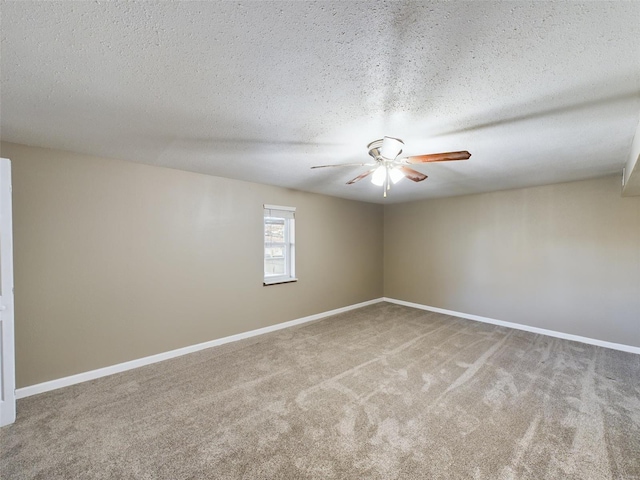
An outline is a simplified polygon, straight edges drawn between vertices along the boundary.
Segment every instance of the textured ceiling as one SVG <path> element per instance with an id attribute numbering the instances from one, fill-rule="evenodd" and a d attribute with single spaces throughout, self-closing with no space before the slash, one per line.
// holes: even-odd
<path id="1" fill-rule="evenodd" d="M 405 180 L 393 187 L 385 203 L 463 194 L 590 178 L 623 171 L 640 114 L 640 2 L 239 2 L 1 2 L 1 139 L 24 144 L 57 148 L 382 203 L 381 189 L 365 180 L 351 186 L 344 185 L 363 168 L 309 170 L 315 164 L 368 161 L 366 144 L 385 135 L 403 138 L 407 155 L 466 149 L 473 153 L 471 160 L 416 167 L 430 177 L 420 184 Z"/>

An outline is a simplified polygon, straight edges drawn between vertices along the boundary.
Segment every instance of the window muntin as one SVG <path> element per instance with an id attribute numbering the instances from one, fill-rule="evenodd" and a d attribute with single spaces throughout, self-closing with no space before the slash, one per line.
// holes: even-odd
<path id="1" fill-rule="evenodd" d="M 288 207 L 264 205 L 264 285 L 268 285 L 296 281 L 295 274 L 295 207 Z"/>

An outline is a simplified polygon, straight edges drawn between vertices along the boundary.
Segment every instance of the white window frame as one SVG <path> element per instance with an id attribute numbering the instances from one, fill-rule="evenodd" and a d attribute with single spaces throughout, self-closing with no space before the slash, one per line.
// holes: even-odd
<path id="1" fill-rule="evenodd" d="M 264 211 L 263 220 L 263 285 L 266 286 L 294 282 L 298 280 L 295 275 L 295 214 L 296 208 L 292 207 L 264 204 L 263 207 Z M 264 270 L 264 262 L 266 261 L 265 250 L 267 246 L 266 229 L 265 219 L 270 218 L 284 219 L 284 230 L 285 272 L 283 275 L 268 275 Z"/>

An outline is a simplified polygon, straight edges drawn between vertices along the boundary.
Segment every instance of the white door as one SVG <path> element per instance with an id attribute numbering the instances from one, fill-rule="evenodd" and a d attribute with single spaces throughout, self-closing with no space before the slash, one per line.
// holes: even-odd
<path id="1" fill-rule="evenodd" d="M 15 422 L 16 412 L 15 389 L 14 323 L 13 278 L 12 206 L 11 181 L 11 162 L 6 159 L 0 159 L 0 388 L 0 427 Z"/>

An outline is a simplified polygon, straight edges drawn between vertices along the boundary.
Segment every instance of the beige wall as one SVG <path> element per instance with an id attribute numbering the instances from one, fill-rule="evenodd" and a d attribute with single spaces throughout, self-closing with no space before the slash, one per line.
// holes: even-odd
<path id="1" fill-rule="evenodd" d="M 436 307 L 640 347 L 640 197 L 621 198 L 621 184 L 619 175 L 599 179 L 492 193 L 385 206 L 384 296 Z"/>
<path id="2" fill-rule="evenodd" d="M 383 295 L 383 214 L 380 206 L 215 177 L 59 151 L 2 143 L 1 154 L 13 161 L 17 383 L 22 387 L 274 324 L 379 297 Z M 621 198 L 619 175 L 595 180 L 386 206 L 384 212 L 384 296 L 413 302 L 640 347 L 640 197 Z M 297 284 L 262 287 L 262 203 L 297 206 Z"/>
<path id="3" fill-rule="evenodd" d="M 16 363 L 18 388 L 342 307 L 382 296 L 382 206 L 204 175 L 64 152 L 3 143 L 1 155 L 12 159 L 14 200 Z M 297 283 L 262 287 L 262 204 L 297 206 Z"/>

